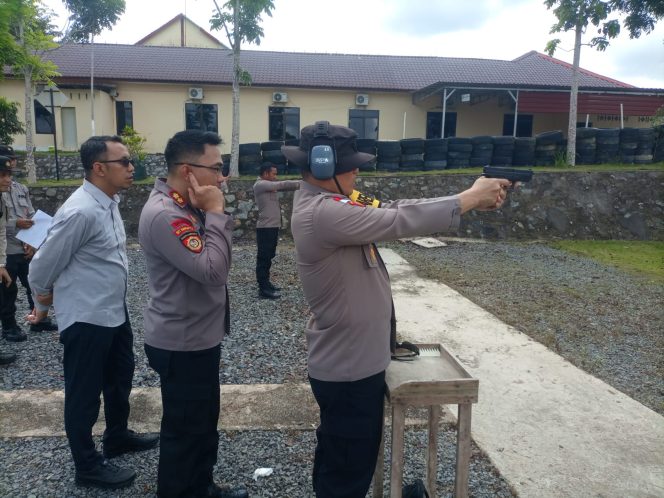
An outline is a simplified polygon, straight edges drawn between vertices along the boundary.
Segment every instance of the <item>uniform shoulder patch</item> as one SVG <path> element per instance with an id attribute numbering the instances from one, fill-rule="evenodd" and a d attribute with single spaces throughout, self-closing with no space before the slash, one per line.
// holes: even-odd
<path id="1" fill-rule="evenodd" d="M 170 223 L 173 232 L 178 238 L 182 238 L 185 235 L 191 233 L 197 233 L 196 229 L 190 220 L 185 218 L 177 218 Z"/>
<path id="2" fill-rule="evenodd" d="M 356 202 L 344 197 L 334 196 L 336 197 L 332 197 L 333 200 L 340 203 L 345 204 L 361 207 L 366 207 L 366 206 L 357 202 Z"/>
<path id="3" fill-rule="evenodd" d="M 187 236 L 182 239 L 183 245 L 190 251 L 196 253 L 200 253 L 203 248 L 203 242 L 201 238 L 198 233 L 194 233 Z"/>
<path id="4" fill-rule="evenodd" d="M 171 189 L 168 194 L 178 206 L 182 208 L 186 205 L 186 203 L 183 197 L 180 193 L 175 190 Z"/>

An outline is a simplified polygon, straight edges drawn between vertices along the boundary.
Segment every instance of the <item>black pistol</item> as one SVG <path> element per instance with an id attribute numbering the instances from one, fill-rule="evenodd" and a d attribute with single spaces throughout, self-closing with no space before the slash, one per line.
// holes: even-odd
<path id="1" fill-rule="evenodd" d="M 529 182 L 532 178 L 533 174 L 532 170 L 521 169 L 490 166 L 484 166 L 483 171 L 483 176 L 490 178 L 496 178 L 507 179 L 513 183 L 518 182 Z"/>

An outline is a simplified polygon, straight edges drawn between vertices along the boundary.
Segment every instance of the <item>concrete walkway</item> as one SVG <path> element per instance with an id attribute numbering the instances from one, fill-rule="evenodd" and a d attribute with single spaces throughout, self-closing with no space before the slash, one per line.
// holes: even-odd
<path id="1" fill-rule="evenodd" d="M 589 375 L 517 330 L 505 324 L 445 285 L 416 277 L 415 269 L 393 251 L 382 249 L 381 254 L 390 272 L 400 336 L 413 342 L 441 343 L 465 365 L 470 374 L 479 379 L 479 403 L 473 406 L 472 436 L 521 497 L 664 497 L 664 418 L 603 382 Z"/>
<path id="2" fill-rule="evenodd" d="M 442 284 L 418 278 L 413 267 L 395 253 L 384 249 L 380 251 L 390 270 L 400 335 L 413 342 L 439 342 L 459 358 L 469 372 L 480 380 L 479 403 L 473 406 L 472 436 L 521 497 L 664 497 L 664 418 L 601 381 L 583 372 L 516 329 L 510 327 Z M 318 422 L 318 413 L 308 385 L 304 384 L 221 386 L 223 412 L 218 426 L 224 430 L 270 429 L 313 430 Z M 22 391 L 0 391 L 0 437 L 63 436 L 63 393 L 59 391 Z M 157 432 L 161 413 L 159 389 L 139 388 L 132 391 L 131 426 L 141 432 Z M 100 433 L 104 426 L 96 426 L 95 432 Z M 411 425 L 425 422 L 412 420 Z"/>

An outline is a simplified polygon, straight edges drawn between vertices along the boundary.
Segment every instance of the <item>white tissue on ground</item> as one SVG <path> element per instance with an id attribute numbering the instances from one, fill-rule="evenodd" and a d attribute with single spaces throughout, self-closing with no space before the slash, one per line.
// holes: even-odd
<path id="1" fill-rule="evenodd" d="M 253 477 L 255 481 L 257 481 L 259 477 L 266 477 L 272 474 L 273 472 L 273 468 L 259 468 L 254 471 Z"/>

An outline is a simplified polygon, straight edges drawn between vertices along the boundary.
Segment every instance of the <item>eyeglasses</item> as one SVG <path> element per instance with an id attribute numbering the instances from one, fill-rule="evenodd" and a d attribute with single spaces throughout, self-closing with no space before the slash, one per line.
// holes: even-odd
<path id="1" fill-rule="evenodd" d="M 133 165 L 135 161 L 135 159 L 131 158 L 124 158 L 115 160 L 95 161 L 97 162 L 106 164 L 107 163 L 118 163 L 122 165 L 123 167 L 127 167 L 131 164 Z"/>
<path id="2" fill-rule="evenodd" d="M 222 174 L 223 168 L 224 166 L 222 162 L 214 164 L 216 165 L 210 166 L 203 165 L 187 162 L 180 162 L 178 163 L 174 163 L 174 165 L 184 165 L 184 164 L 195 167 L 207 169 L 215 171 L 217 173 Z"/>

